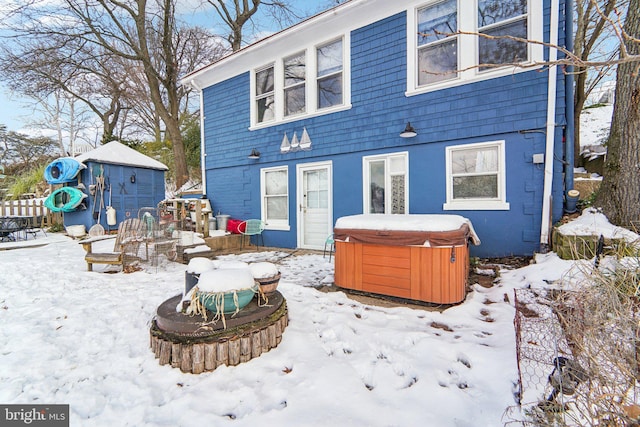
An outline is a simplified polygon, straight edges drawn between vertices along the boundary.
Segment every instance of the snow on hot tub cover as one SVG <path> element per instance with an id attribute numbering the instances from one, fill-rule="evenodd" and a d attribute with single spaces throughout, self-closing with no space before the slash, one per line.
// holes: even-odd
<path id="1" fill-rule="evenodd" d="M 401 215 L 397 214 L 369 214 L 367 215 L 355 215 L 342 217 L 337 220 L 334 230 L 334 239 L 340 241 L 393 245 L 449 246 L 456 245 L 466 245 L 469 241 L 478 246 L 481 242 L 474 230 L 470 220 L 458 215 L 412 214 Z"/>

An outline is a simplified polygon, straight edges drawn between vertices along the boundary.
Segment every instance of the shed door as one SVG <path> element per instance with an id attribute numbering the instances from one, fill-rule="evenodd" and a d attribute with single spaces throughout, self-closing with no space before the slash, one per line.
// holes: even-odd
<path id="1" fill-rule="evenodd" d="M 323 249 L 325 241 L 332 231 L 332 221 L 331 162 L 298 165 L 297 177 L 298 233 L 298 247 L 309 249 Z"/>

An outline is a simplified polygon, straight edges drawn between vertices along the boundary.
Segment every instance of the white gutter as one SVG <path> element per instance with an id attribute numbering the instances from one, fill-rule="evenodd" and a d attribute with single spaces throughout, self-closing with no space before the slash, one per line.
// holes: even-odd
<path id="1" fill-rule="evenodd" d="M 198 86 L 195 79 L 188 82 L 199 92 L 200 114 L 200 119 L 201 157 L 201 168 L 202 188 L 202 192 L 205 197 L 207 194 L 207 188 L 205 170 L 205 162 L 206 156 L 205 149 L 204 118 L 205 120 L 204 111 L 204 106 L 203 93 L 202 89 Z"/>
<path id="2" fill-rule="evenodd" d="M 552 46 L 558 46 L 559 18 L 559 0 L 551 0 L 550 35 L 549 61 L 550 65 L 549 69 L 548 92 L 546 135 L 545 163 L 542 214 L 540 241 L 541 245 L 548 245 L 549 241 L 552 212 L 552 192 L 553 174 L 555 131 L 556 98 L 557 80 L 557 49 Z"/>

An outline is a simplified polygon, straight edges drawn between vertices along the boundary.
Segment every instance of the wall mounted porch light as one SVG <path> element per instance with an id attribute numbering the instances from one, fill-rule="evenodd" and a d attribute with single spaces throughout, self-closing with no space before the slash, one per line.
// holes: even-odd
<path id="1" fill-rule="evenodd" d="M 404 130 L 400 133 L 400 137 L 405 138 L 409 138 L 414 137 L 418 134 L 417 133 L 413 127 L 411 126 L 410 122 L 407 122 L 407 124 Z"/>
<path id="2" fill-rule="evenodd" d="M 256 160 L 260 158 L 260 153 L 257 149 L 253 148 L 249 156 L 248 157 L 249 159 Z"/>

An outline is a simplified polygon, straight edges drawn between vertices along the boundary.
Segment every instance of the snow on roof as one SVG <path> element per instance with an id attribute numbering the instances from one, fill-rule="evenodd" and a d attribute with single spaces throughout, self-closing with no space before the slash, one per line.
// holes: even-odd
<path id="1" fill-rule="evenodd" d="M 335 228 L 350 229 L 384 230 L 395 231 L 423 231 L 428 232 L 449 231 L 458 230 L 462 225 L 466 224 L 469 226 L 471 237 L 475 244 L 479 244 L 480 240 L 475 232 L 470 220 L 460 215 L 438 214 L 362 214 L 342 217 L 336 221 Z"/>
<path id="2" fill-rule="evenodd" d="M 77 156 L 76 159 L 81 162 L 92 161 L 97 162 L 131 166 L 151 169 L 164 170 L 168 170 L 168 167 L 162 163 L 143 154 L 117 141 L 112 141 L 97 148 L 89 152 Z"/>

